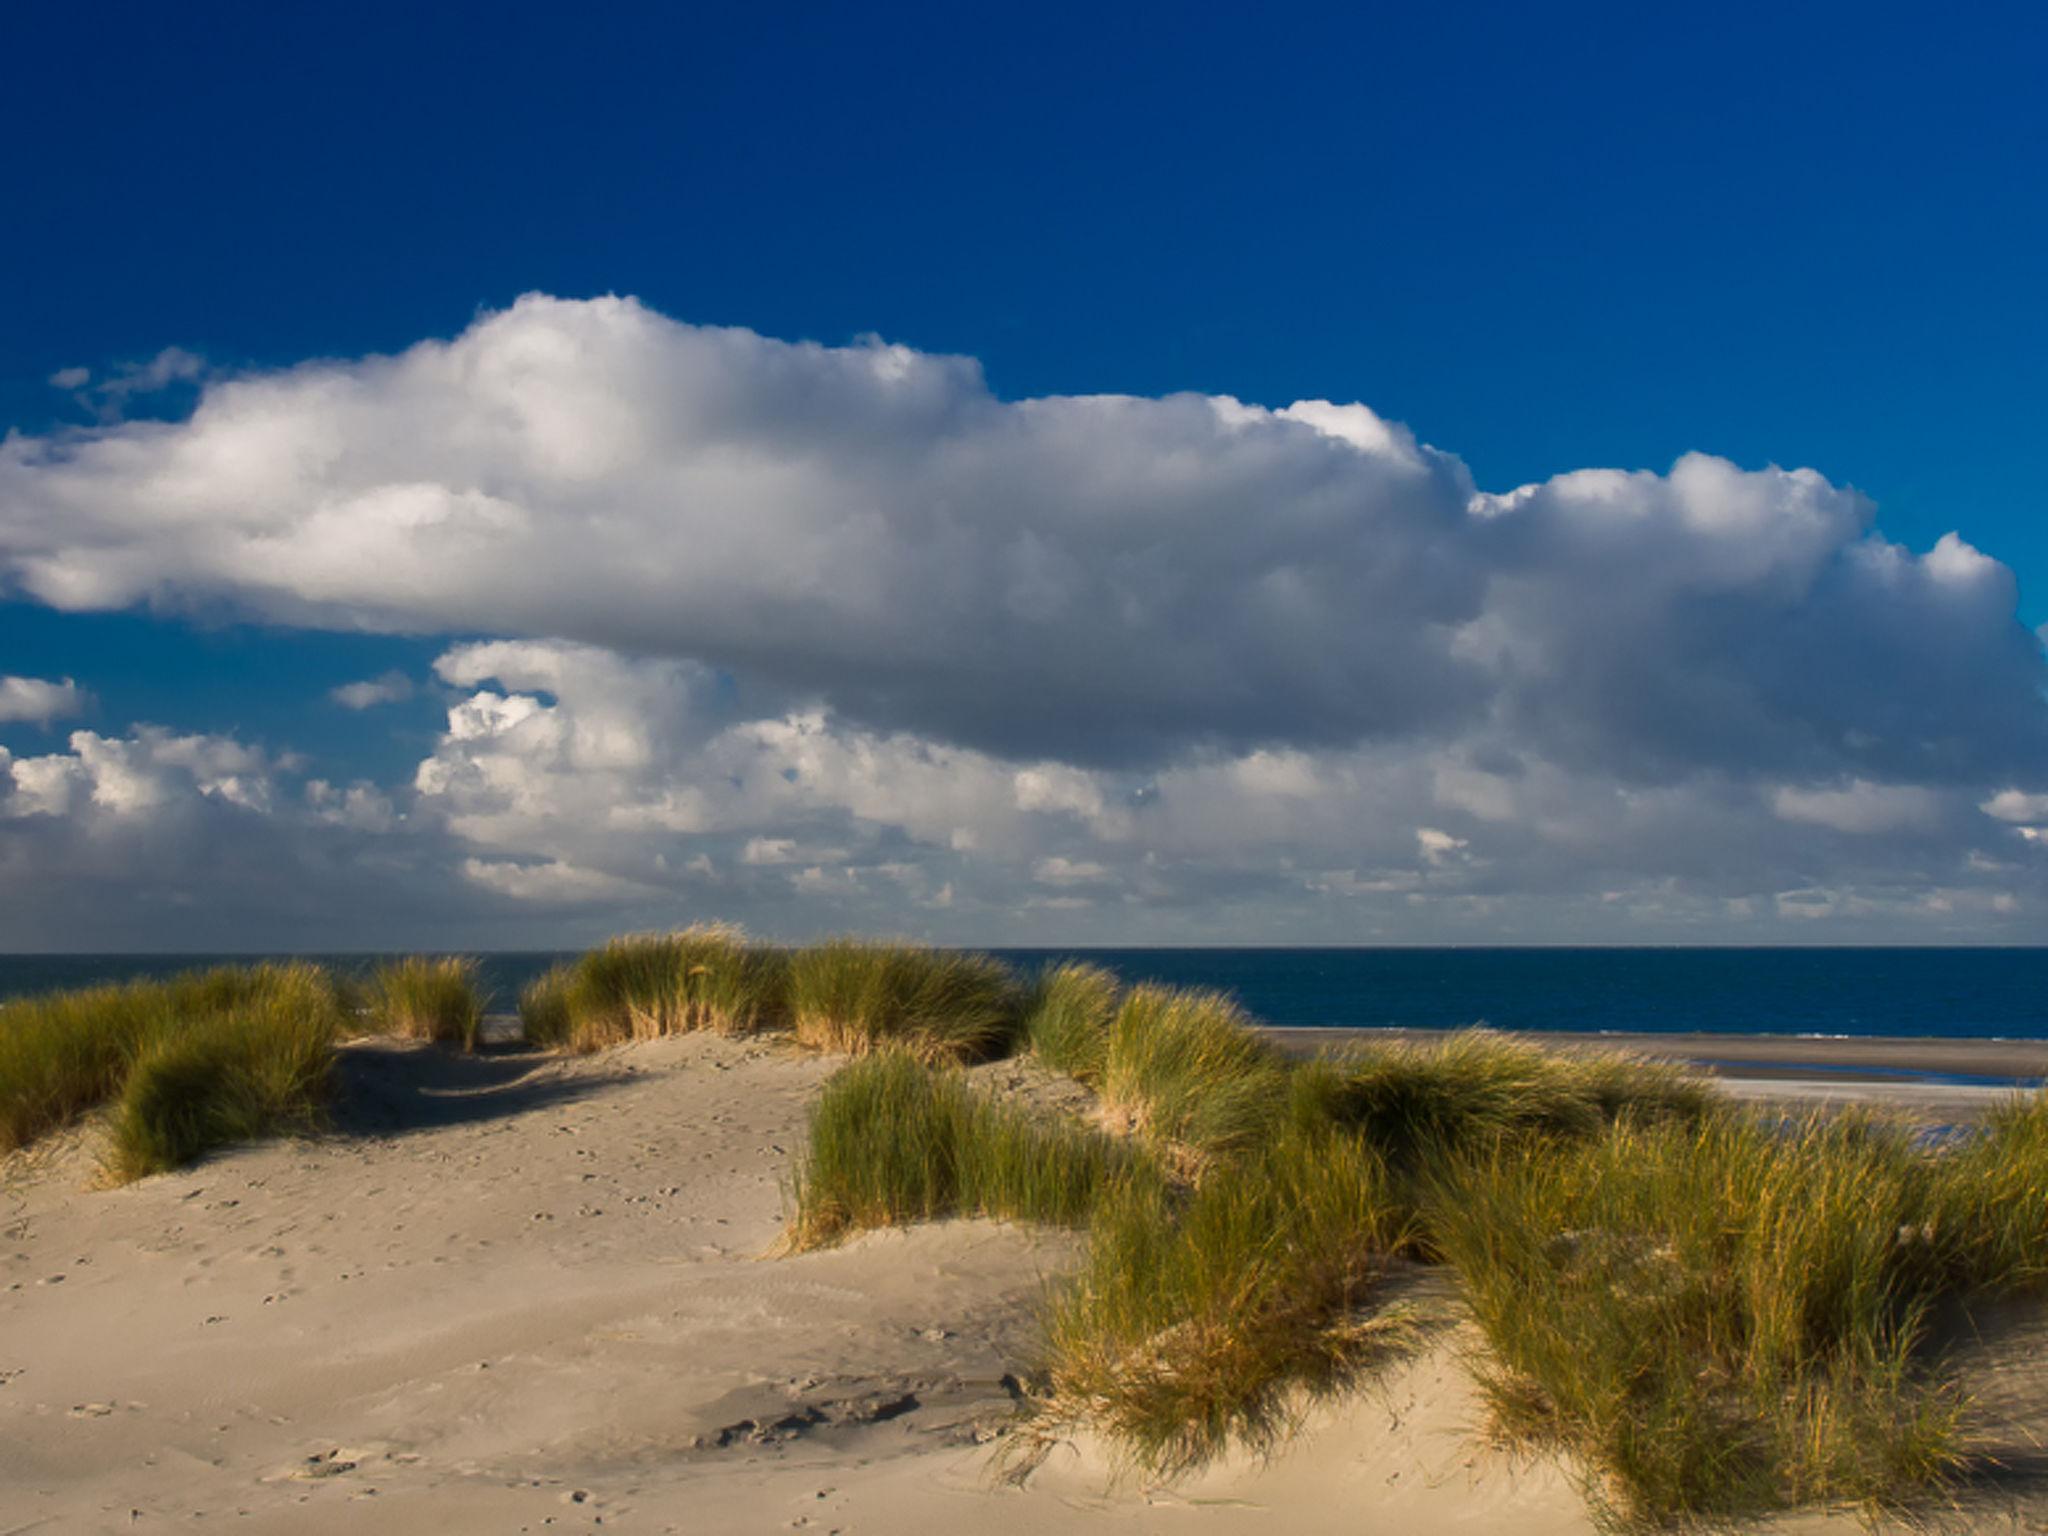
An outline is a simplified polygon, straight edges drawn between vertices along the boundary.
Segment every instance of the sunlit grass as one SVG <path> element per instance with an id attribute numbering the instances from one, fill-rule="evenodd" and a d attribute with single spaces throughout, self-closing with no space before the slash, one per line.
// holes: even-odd
<path id="1" fill-rule="evenodd" d="M 1197 1165 L 1252 1145 L 1271 1132 L 1284 1105 L 1288 1065 L 1236 1004 L 1221 994 L 1143 984 L 1126 994 L 1109 1028 L 1098 1086 L 1105 1112 L 1149 1142 Z"/>
<path id="2" fill-rule="evenodd" d="M 1406 1313 L 1377 1306 L 1390 1257 L 1406 1239 L 1379 1159 L 1354 1139 L 1290 1130 L 1212 1171 L 1191 1193 L 1148 1179 L 1118 1184 L 1090 1228 L 1088 1254 L 1078 1278 L 1059 1292 L 1047 1321 L 1049 1412 L 1059 1421 L 1084 1422 L 1107 1432 L 1126 1455 L 1151 1472 L 1168 1475 L 1192 1469 L 1232 1443 L 1267 1452 L 1292 1428 L 1299 1410 L 1399 1351 L 1413 1336 Z"/>
<path id="3" fill-rule="evenodd" d="M 702 925 L 674 932 L 620 937 L 537 979 L 521 997 L 521 1018 L 529 1043 L 583 1051 L 701 1030 L 736 1036 L 779 1024 L 787 1018 L 788 958 L 784 951 L 750 942 L 739 930 L 722 925 Z"/>
<path id="4" fill-rule="evenodd" d="M 1584 1139 L 1615 1121 L 1698 1120 L 1722 1101 L 1706 1079 L 1680 1068 L 1612 1052 L 1549 1051 L 1492 1031 L 1467 1029 L 1432 1040 L 1366 1045 L 1323 1055 L 1297 1069 L 1291 1085 L 1291 1113 L 1304 1124 L 1331 1124 L 1359 1135 L 1397 1169 L 1504 1141 L 1538 1138 Z"/>
<path id="5" fill-rule="evenodd" d="M 1041 975 L 1022 1006 L 1022 1037 L 1042 1062 L 1096 1086 L 1125 1164 L 1071 1122 L 996 1102 L 900 1053 L 874 1054 L 832 1081 L 814 1119 L 793 1229 L 802 1242 L 829 1241 L 851 1229 L 978 1212 L 1088 1225 L 1081 1270 L 1050 1295 L 1039 1413 L 1053 1434 L 1085 1423 L 1150 1473 L 1188 1472 L 1230 1445 L 1272 1451 L 1317 1398 L 1347 1388 L 1414 1344 L 1414 1319 L 1389 1299 L 1388 1276 L 1414 1257 L 1450 1265 L 1486 1343 L 1474 1360 L 1498 1429 L 1571 1454 L 1601 1520 L 1628 1527 L 1718 1521 L 1818 1503 L 1891 1510 L 1937 1495 L 1967 1456 L 1967 1403 L 1932 1341 L 1932 1318 L 1989 1293 L 2048 1282 L 2048 1099 L 2015 1101 L 1973 1142 L 1931 1151 L 1886 1121 L 1851 1115 L 1788 1124 L 1735 1107 L 1695 1073 L 1608 1052 L 1549 1052 L 1486 1031 L 1354 1050 L 1295 1065 L 1273 1051 L 1225 997 L 1143 985 L 1122 996 L 1107 973 L 1074 965 Z"/>
<path id="6" fill-rule="evenodd" d="M 475 1047 L 484 1006 L 473 958 L 410 956 L 379 965 L 365 987 L 369 1017 L 378 1032 L 455 1046 L 467 1052 Z"/>
<path id="7" fill-rule="evenodd" d="M 1045 1066 L 1091 1084 L 1100 1080 L 1107 1059 L 1110 1027 L 1121 1000 L 1121 985 L 1113 974 L 1098 966 L 1075 961 L 1046 968 L 1035 980 L 1024 1009 L 1022 1032 L 1025 1045 Z"/>
<path id="8" fill-rule="evenodd" d="M 806 1152 L 796 1180 L 792 1242 L 802 1248 L 828 1243 L 853 1230 L 913 1223 L 952 1215 L 977 1215 L 1070 1226 L 1085 1222 L 1111 1179 L 1136 1177 L 1134 1153 L 1087 1126 L 1041 1119 L 973 1089 L 956 1069 L 932 1069 L 903 1049 L 885 1048 L 859 1057 L 828 1080 L 811 1112 Z"/>
<path id="9" fill-rule="evenodd" d="M 797 950 L 789 958 L 789 1005 L 798 1042 L 816 1049 L 854 1053 L 896 1046 L 928 1061 L 975 1061 L 1005 1054 L 1015 1043 L 1024 1003 L 1023 988 L 1009 968 L 988 955 L 901 943 L 837 939 Z"/>
<path id="10" fill-rule="evenodd" d="M 1693 1122 L 1619 1126 L 1597 1139 L 1552 1145 L 1540 1157 L 1501 1146 L 1468 1164 L 1442 1169 L 1428 1218 L 1435 1238 L 1459 1273 L 1491 1351 L 1481 1376 L 1503 1429 L 1574 1449 L 1597 1475 L 1589 1492 L 1608 1514 L 1624 1520 L 1719 1519 L 1816 1501 L 1888 1506 L 1938 1487 L 1964 1454 L 1962 1401 L 1924 1350 L 1929 1312 L 1950 1287 L 1940 1239 L 1927 1223 L 1942 1170 L 1898 1128 L 1854 1116 L 1781 1127 L 1728 1114 Z"/>

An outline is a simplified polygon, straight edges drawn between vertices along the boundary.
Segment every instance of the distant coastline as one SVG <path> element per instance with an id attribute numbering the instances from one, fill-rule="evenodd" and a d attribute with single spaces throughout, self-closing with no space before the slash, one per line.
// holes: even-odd
<path id="1" fill-rule="evenodd" d="M 1024 971 L 1081 954 L 1132 982 L 1150 980 L 1231 992 L 1262 1023 L 1281 1029 L 1447 1029 L 1482 1023 L 1513 1031 L 1579 1037 L 1707 1035 L 1814 1042 L 1863 1039 L 2016 1042 L 2048 1040 L 2048 948 L 1423 947 L 1078 947 L 998 948 L 989 951 Z M 0 954 L 0 999 L 104 980 L 166 975 L 193 966 L 262 956 L 160 954 Z M 481 976 L 498 1009 L 509 1010 L 521 987 L 571 951 L 481 952 Z M 312 954 L 342 970 L 369 966 L 376 954 Z M 1807 1055 L 1833 1061 L 1840 1053 L 1831 1049 Z"/>

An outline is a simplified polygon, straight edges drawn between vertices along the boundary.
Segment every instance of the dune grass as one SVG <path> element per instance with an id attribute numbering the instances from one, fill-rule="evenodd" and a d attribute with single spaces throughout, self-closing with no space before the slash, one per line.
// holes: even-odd
<path id="1" fill-rule="evenodd" d="M 1894 1126 L 1855 1116 L 1783 1126 L 1727 1114 L 1690 1123 L 1622 1124 L 1600 1138 L 1556 1147 L 1536 1159 L 1502 1146 L 1441 1177 L 1429 1222 L 1459 1274 L 1490 1349 L 1481 1379 L 1504 1430 L 1573 1449 L 1593 1473 L 1589 1491 L 1597 1507 L 1621 1523 L 1727 1519 L 1809 1502 L 1852 1502 L 1878 1508 L 1938 1488 L 1964 1454 L 1962 1400 L 1927 1352 L 1928 1318 L 1956 1273 L 1930 1217 L 1941 1174 Z"/>
<path id="2" fill-rule="evenodd" d="M 1407 1170 L 1504 1141 L 1584 1138 L 1600 1133 L 1610 1122 L 1698 1121 L 1723 1101 L 1705 1078 L 1680 1068 L 1613 1052 L 1551 1052 L 1491 1031 L 1474 1028 L 1427 1042 L 1401 1041 L 1326 1054 L 1296 1070 L 1291 1083 L 1290 1113 L 1300 1124 L 1331 1124 L 1359 1135 L 1395 1168 Z"/>
<path id="3" fill-rule="evenodd" d="M 1924 1219 L 1953 1285 L 1992 1292 L 2035 1290 L 2048 1286 L 2048 1089 L 2012 1097 L 1994 1111 L 1980 1134 L 1931 1161 L 1933 1187 Z"/>
<path id="4" fill-rule="evenodd" d="M 899 1047 L 927 1061 L 971 1062 L 1003 1055 L 1015 1044 L 1025 1001 L 1023 989 L 1010 969 L 989 955 L 897 943 L 836 939 L 795 951 L 789 958 L 789 1005 L 798 1042 L 812 1048 L 857 1054 L 882 1047 Z"/>
<path id="5" fill-rule="evenodd" d="M 523 1039 L 527 1044 L 540 1049 L 565 1049 L 569 1047 L 575 1020 L 571 999 L 575 974 L 573 965 L 557 964 L 532 980 L 521 991 L 518 1007 Z"/>
<path id="6" fill-rule="evenodd" d="M 1047 1319 L 1049 1406 L 1056 1421 L 1082 1421 L 1107 1431 L 1125 1455 L 1150 1472 L 1169 1476 L 1194 1468 L 1233 1441 L 1265 1453 L 1285 1436 L 1302 1408 L 1400 1350 L 1413 1334 L 1405 1312 L 1375 1306 L 1389 1258 L 1405 1240 L 1380 1160 L 1353 1137 L 1291 1129 L 1215 1170 L 1190 1192 L 1139 1180 L 1116 1184 L 1090 1229 L 1087 1257 L 1078 1279 L 1058 1294 Z"/>
<path id="7" fill-rule="evenodd" d="M 585 1051 L 699 1029 L 735 1035 L 785 1027 L 807 1048 L 854 1054 L 887 1047 L 906 1050 L 929 1062 L 973 1062 L 1006 1054 L 1018 1045 L 1030 994 L 1008 967 L 988 955 L 902 943 L 839 938 L 796 950 L 750 942 L 735 928 L 709 924 L 672 933 L 618 938 L 529 983 L 519 1005 L 526 1040 L 537 1046 Z"/>
<path id="8" fill-rule="evenodd" d="M 184 974 L 170 979 L 93 987 L 9 1002 L 0 1009 L 0 1152 L 19 1148 L 99 1108 L 122 1093 L 138 1061 L 160 1043 L 222 1016 L 250 1010 L 280 1018 L 295 1008 L 338 1029 L 341 1011 L 332 979 L 317 966 L 296 964 L 223 967 Z"/>
<path id="9" fill-rule="evenodd" d="M 410 956 L 381 964 L 369 979 L 365 989 L 370 1020 L 380 1033 L 450 1045 L 465 1051 L 474 1050 L 484 1007 L 475 960 L 469 958 Z"/>
<path id="10" fill-rule="evenodd" d="M 981 1097 L 960 1074 L 884 1049 L 833 1078 L 814 1116 L 792 1230 L 799 1243 L 829 1242 L 851 1230 L 975 1212 L 1088 1226 L 1085 1259 L 1047 1303 L 1041 1427 L 1096 1426 L 1134 1463 L 1158 1475 L 1187 1472 L 1230 1444 L 1271 1451 L 1310 1404 L 1398 1355 L 1419 1335 L 1415 1318 L 1389 1299 L 1388 1276 L 1413 1257 L 1451 1266 L 1485 1343 L 1474 1362 L 1499 1429 L 1571 1453 L 1598 1517 L 1616 1527 L 1719 1522 L 1812 1503 L 1898 1508 L 1939 1492 L 1967 1455 L 1967 1402 L 1944 1368 L 1932 1321 L 1988 1292 L 2048 1284 L 2048 1096 L 2017 1100 L 1965 1145 L 1928 1150 L 1890 1122 L 1854 1114 L 1789 1123 L 1736 1108 L 1694 1073 L 1613 1053 L 1548 1052 L 1484 1030 L 1288 1063 L 1225 997 L 1145 985 L 1124 994 L 1096 968 L 1066 965 L 1039 976 L 1021 1006 L 1020 1035 L 1042 1062 L 1097 1086 L 1110 1120 L 1136 1135 L 1112 1140 Z"/>
<path id="11" fill-rule="evenodd" d="M 1097 965 L 1069 962 L 1046 968 L 1034 981 L 1024 1012 L 1021 1030 L 1024 1043 L 1044 1066 L 1092 1084 L 1100 1080 L 1106 1061 L 1110 1027 L 1121 1001 L 1121 985 L 1113 974 Z"/>
<path id="12" fill-rule="evenodd" d="M 1109 1026 L 1098 1085 L 1105 1112 L 1155 1147 L 1168 1150 L 1192 1169 L 1255 1144 L 1271 1132 L 1285 1105 L 1289 1066 L 1233 1001 L 1219 993 L 1141 984 L 1126 995 Z"/>
<path id="13" fill-rule="evenodd" d="M 1133 1151 L 1082 1125 L 1036 1119 L 1026 1110 L 1000 1104 L 971 1088 L 957 1069 L 933 1069 L 904 1048 L 884 1048 L 862 1055 L 827 1081 L 811 1114 L 807 1150 L 796 1180 L 791 1240 L 795 1247 L 819 1247 L 858 1229 L 898 1225 L 953 1215 L 980 1215 L 1074 1227 L 1088 1220 L 1103 1189 L 1114 1179 L 1137 1181 L 1144 1177 Z"/>
<path id="14" fill-rule="evenodd" d="M 520 1009 L 526 1040 L 535 1045 L 588 1052 L 623 1043 L 701 1030 L 736 1036 L 781 1023 L 787 1014 L 788 959 L 784 951 L 750 942 L 738 929 L 723 925 L 701 925 L 674 932 L 620 937 L 537 979 L 522 994 Z"/>
<path id="15" fill-rule="evenodd" d="M 104 1161 L 109 1174 L 119 1183 L 180 1167 L 221 1146 L 316 1127 L 322 1122 L 340 1019 L 331 990 L 309 975 L 291 979 L 255 998 L 158 1032 L 138 1053 L 115 1102 Z"/>

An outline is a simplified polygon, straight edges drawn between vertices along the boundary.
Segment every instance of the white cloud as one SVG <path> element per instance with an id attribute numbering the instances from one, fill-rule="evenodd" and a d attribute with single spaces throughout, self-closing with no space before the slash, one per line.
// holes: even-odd
<path id="1" fill-rule="evenodd" d="M 559 860 L 533 865 L 468 858 L 462 864 L 464 876 L 478 886 L 522 902 L 536 902 L 551 905 L 594 903 L 617 903 L 626 898 L 648 894 L 644 885 L 599 871 L 582 868 Z"/>
<path id="2" fill-rule="evenodd" d="M 18 722 L 41 724 L 82 713 L 90 702 L 90 696 L 68 677 L 60 682 L 9 675 L 0 677 L 0 724 Z"/>
<path id="3" fill-rule="evenodd" d="M 1653 781 L 1708 763 L 1773 766 L 1787 783 L 1839 773 L 1883 782 L 2016 763 L 2042 744 L 2038 648 L 2013 621 L 2010 573 L 1953 538 L 1919 558 L 1868 537 L 1869 504 L 1809 471 L 1747 470 L 1694 454 L 1665 475 L 1584 470 L 1498 497 L 1477 492 L 1460 464 L 1362 407 L 1310 401 L 1278 411 L 1200 396 L 995 399 L 972 361 L 871 344 L 834 349 L 674 323 L 629 300 L 531 299 L 402 355 L 210 380 L 191 419 L 13 439 L 0 449 L 0 564 L 27 593 L 65 609 L 226 601 L 284 623 L 434 632 L 489 630 L 697 661 L 825 703 L 839 717 L 1027 761 L 1164 764 L 1200 747 L 1302 751 L 1502 725 L 1552 757 Z"/>
<path id="4" fill-rule="evenodd" d="M 2011 823 L 2048 821 L 2048 794 L 2024 792 L 2015 788 L 2005 788 L 1981 803 L 1980 808 L 1984 813 L 2002 821 Z"/>
<path id="5" fill-rule="evenodd" d="M 1440 829 L 1429 827 L 1417 827 L 1415 834 L 1416 840 L 1422 859 L 1430 865 L 1442 865 L 1454 855 L 1470 847 L 1468 840 L 1456 837 Z"/>
<path id="6" fill-rule="evenodd" d="M 399 671 L 389 671 L 376 678 L 357 681 L 339 686 L 330 691 L 330 699 L 346 708 L 359 711 L 386 704 L 401 702 L 411 697 L 414 690 L 410 677 Z"/>
<path id="7" fill-rule="evenodd" d="M 1097 861 L 1076 859 L 1055 855 L 1039 859 L 1033 867 L 1032 876 L 1037 883 L 1058 886 L 1088 885 L 1105 883 L 1114 877 L 1107 866 Z"/>
<path id="8" fill-rule="evenodd" d="M 270 807 L 274 777 L 284 762 L 224 736 L 180 735 L 146 724 L 126 738 L 107 737 L 90 731 L 76 731 L 69 737 L 69 752 L 11 759 L 12 796 L 0 804 L 14 815 L 63 815 L 83 806 L 117 817 L 144 818 L 177 800 L 194 794 L 256 811 Z"/>
<path id="9" fill-rule="evenodd" d="M 1927 788 L 1910 785 L 1886 785 L 1857 780 L 1841 786 L 1810 788 L 1782 785 L 1771 794 L 1773 813 L 1785 821 L 1809 823 L 1849 834 L 1870 835 L 1929 825 L 1939 815 L 1940 799 Z"/>
<path id="10" fill-rule="evenodd" d="M 530 300 L 399 355 L 220 378 L 173 359 L 154 375 L 204 383 L 187 421 L 124 423 L 0 443 L 0 580 L 58 608 L 225 606 L 288 625 L 501 637 L 445 646 L 433 676 L 456 694 L 443 732 L 406 784 L 365 784 L 331 765 L 301 787 L 287 758 L 146 728 L 0 764 L 12 829 L 37 859 L 207 810 L 316 887 L 353 838 L 469 914 L 724 915 L 789 927 L 931 923 L 986 940 L 1069 912 L 1073 936 L 1473 937 L 1587 937 L 1624 914 L 1634 935 L 1820 918 L 1877 932 L 2022 931 L 2048 873 L 2012 839 L 2015 869 L 1972 856 L 1988 815 L 2030 836 L 2048 801 L 2029 786 L 2048 746 L 2041 645 L 2016 622 L 2012 573 L 1953 534 L 1918 556 L 1876 535 L 1869 503 L 1809 470 L 1753 470 L 1690 454 L 1664 474 L 1596 468 L 1489 495 L 1449 456 L 1363 406 L 1308 400 L 1278 410 L 1207 396 L 996 399 L 973 362 L 871 343 L 836 349 L 673 323 L 628 300 Z M 353 709 L 404 697 L 412 682 L 396 673 L 334 690 Z"/>

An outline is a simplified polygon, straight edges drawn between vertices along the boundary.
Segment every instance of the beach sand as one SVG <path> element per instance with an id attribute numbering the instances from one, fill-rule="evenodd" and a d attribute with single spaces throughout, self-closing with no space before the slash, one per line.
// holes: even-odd
<path id="1" fill-rule="evenodd" d="M 1073 1256 L 1073 1239 L 974 1221 L 870 1235 L 828 1252 L 773 1258 L 807 1100 L 838 1063 L 776 1045 L 692 1035 L 579 1060 L 510 1052 L 465 1059 L 384 1041 L 346 1047 L 338 1131 L 316 1140 L 251 1146 L 118 1190 L 95 1189 L 91 1141 L 74 1133 L 0 1164 L 0 1533 L 230 1528 L 258 1532 L 969 1532 L 1392 1532 L 1549 1533 L 1592 1529 L 1566 1469 L 1486 1449 L 1451 1295 L 1435 1346 L 1372 1387 L 1312 1413 L 1301 1435 L 1269 1466 L 1237 1458 L 1171 1489 L 1113 1476 L 1099 1444 L 1061 1444 L 1017 1487 L 994 1480 L 994 1453 L 1033 1345 L 1041 1286 Z M 2019 1489 L 1989 1489 L 1965 1520 L 1971 1529 L 2048 1530 L 2048 1504 L 2032 1496 L 2025 1425 L 2042 1422 L 2048 1345 L 2022 1331 L 1983 1354 Z M 1041 1092 L 1026 1067 L 980 1069 L 1007 1092 Z M 1852 1518 L 1810 1516 L 1774 1530 L 1860 1530 Z"/>

